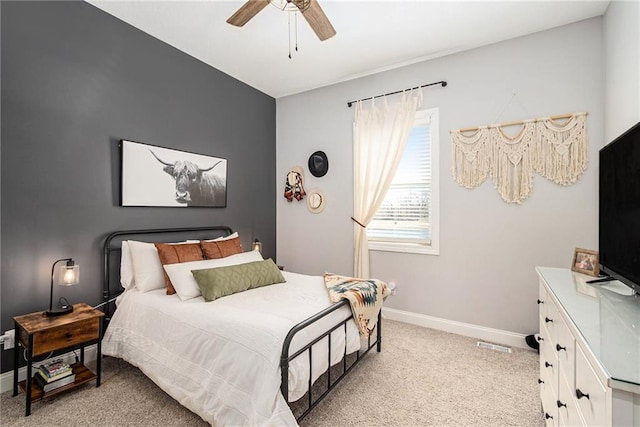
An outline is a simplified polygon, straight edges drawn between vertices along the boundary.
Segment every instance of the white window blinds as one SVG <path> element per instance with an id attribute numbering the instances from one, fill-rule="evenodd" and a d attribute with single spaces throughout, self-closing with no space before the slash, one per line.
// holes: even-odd
<path id="1" fill-rule="evenodd" d="M 402 159 L 384 201 L 378 210 L 374 218 L 367 227 L 367 235 L 369 239 L 371 249 L 381 249 L 400 250 L 403 245 L 428 247 L 433 247 L 435 207 L 433 196 L 434 190 L 433 170 L 434 162 L 433 150 L 434 146 L 434 139 L 437 135 L 438 109 L 417 111 L 414 127 L 409 136 Z M 384 243 L 391 244 L 385 247 Z"/>

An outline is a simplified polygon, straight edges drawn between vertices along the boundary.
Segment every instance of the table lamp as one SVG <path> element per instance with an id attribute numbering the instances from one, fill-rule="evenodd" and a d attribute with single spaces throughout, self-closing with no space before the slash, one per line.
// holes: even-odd
<path id="1" fill-rule="evenodd" d="M 261 254 L 262 248 L 262 243 L 256 238 L 255 238 L 252 245 L 253 249 L 259 251 Z"/>
<path id="2" fill-rule="evenodd" d="M 62 286 L 71 286 L 79 283 L 79 265 L 75 264 L 74 260 L 70 258 L 65 259 L 60 259 L 54 262 L 52 266 L 49 310 L 45 311 L 45 315 L 49 317 L 62 315 L 70 313 L 73 311 L 73 306 L 68 303 L 59 308 L 53 309 L 53 288 L 56 264 L 63 261 L 67 263 L 60 265 L 58 273 L 58 284 Z"/>

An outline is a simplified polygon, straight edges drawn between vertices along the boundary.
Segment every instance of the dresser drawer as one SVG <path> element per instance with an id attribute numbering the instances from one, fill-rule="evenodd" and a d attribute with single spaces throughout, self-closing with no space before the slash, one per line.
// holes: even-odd
<path id="1" fill-rule="evenodd" d="M 540 282 L 539 285 L 539 289 L 538 302 L 537 300 L 540 316 L 543 318 L 546 314 L 546 306 L 550 303 L 546 289 L 542 282 Z"/>
<path id="2" fill-rule="evenodd" d="M 559 419 L 559 425 L 568 426 L 581 426 L 585 425 L 584 421 L 581 416 L 577 406 L 576 400 L 574 396 L 574 391 L 568 385 L 564 378 L 559 378 L 559 393 L 557 403 Z"/>
<path id="3" fill-rule="evenodd" d="M 575 382 L 575 340 L 568 328 L 565 322 L 558 318 L 557 320 L 554 320 L 555 327 L 557 334 L 557 340 L 553 348 L 557 355 L 558 361 L 560 368 L 560 375 L 564 376 L 569 387 L 573 389 Z"/>
<path id="4" fill-rule="evenodd" d="M 546 346 L 551 346 L 552 344 L 550 337 L 550 335 L 541 317 L 539 325 L 539 332 L 537 337 L 536 338 L 538 342 L 539 348 L 539 352 L 542 353 L 543 347 Z"/>
<path id="5" fill-rule="evenodd" d="M 576 353 L 575 393 L 577 404 L 587 425 L 602 426 L 610 425 L 611 418 L 607 414 L 607 400 L 609 397 L 607 390 L 598 378 L 582 350 L 578 347 Z"/>
<path id="6" fill-rule="evenodd" d="M 553 375 L 547 370 L 541 370 L 540 375 L 539 387 L 543 411 L 543 418 L 547 426 L 549 427 L 557 425 L 558 415 L 556 402 L 557 398 L 556 394 L 557 384 L 557 378 L 552 378 L 549 374 Z"/>
<path id="7" fill-rule="evenodd" d="M 554 318 L 557 311 L 553 306 L 553 302 L 548 300 L 544 304 L 540 304 L 539 317 L 539 332 L 538 341 L 540 349 L 540 353 L 542 353 L 542 346 L 554 347 L 556 340 L 555 333 L 556 335 L 556 329 L 554 326 Z M 551 317 L 549 317 L 549 312 L 551 312 Z"/>
<path id="8" fill-rule="evenodd" d="M 100 319 L 95 317 L 59 326 L 52 329 L 46 329 L 33 333 L 33 356 L 37 356 L 43 354 L 59 349 L 76 345 L 95 339 L 99 339 L 99 329 Z"/>
<path id="9" fill-rule="evenodd" d="M 545 305 L 546 307 L 545 314 L 541 316 L 540 320 L 540 324 L 546 328 L 547 334 L 549 337 L 549 344 L 553 344 L 554 348 L 558 338 L 558 324 L 563 322 L 563 321 L 553 301 L 549 300 Z"/>
<path id="10" fill-rule="evenodd" d="M 558 414 L 557 409 L 555 406 L 555 400 L 546 404 L 543 400 L 543 411 L 542 416 L 546 427 L 554 427 L 560 425 L 558 421 Z"/>
<path id="11" fill-rule="evenodd" d="M 539 358 L 541 378 L 545 376 L 551 380 L 553 384 L 557 384 L 558 378 L 558 362 L 557 355 L 550 345 L 545 344 L 540 347 L 540 351 Z"/>

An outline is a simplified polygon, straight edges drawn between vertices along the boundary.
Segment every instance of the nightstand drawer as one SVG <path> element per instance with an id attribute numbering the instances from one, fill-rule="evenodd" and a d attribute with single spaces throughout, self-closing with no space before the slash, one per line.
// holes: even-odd
<path id="1" fill-rule="evenodd" d="M 99 331 L 100 319 L 95 317 L 59 326 L 52 329 L 38 331 L 33 334 L 33 356 L 44 354 L 55 350 L 80 344 L 95 339 L 99 339 Z"/>

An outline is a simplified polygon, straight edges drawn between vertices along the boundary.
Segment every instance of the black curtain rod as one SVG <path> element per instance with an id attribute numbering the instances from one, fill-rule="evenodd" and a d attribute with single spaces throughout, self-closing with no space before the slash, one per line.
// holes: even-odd
<path id="1" fill-rule="evenodd" d="M 347 102 L 348 107 L 350 107 L 355 103 L 361 101 L 377 98 L 395 94 L 403 92 L 409 90 L 413 90 L 425 87 L 441 84 L 442 87 L 446 87 L 448 82 L 444 81 L 438 81 L 440 82 L 436 82 L 423 85 L 412 88 L 397 91 L 389 93 L 383 95 L 379 95 L 375 96 Z"/>

